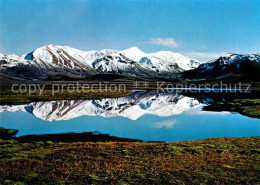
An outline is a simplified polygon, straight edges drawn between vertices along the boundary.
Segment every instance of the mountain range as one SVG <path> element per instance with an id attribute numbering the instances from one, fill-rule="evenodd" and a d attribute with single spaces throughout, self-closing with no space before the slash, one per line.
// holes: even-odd
<path id="1" fill-rule="evenodd" d="M 186 79 L 192 80 L 209 79 L 219 79 L 231 76 L 251 76 L 255 78 L 260 70 L 260 54 L 254 54 L 249 55 L 231 54 L 222 56 L 215 60 L 209 62 L 203 63 L 198 60 L 187 57 L 181 54 L 167 51 L 161 51 L 153 53 L 145 53 L 136 47 L 132 47 L 125 50 L 119 51 L 108 49 L 97 51 L 83 51 L 66 46 L 55 46 L 50 44 L 37 49 L 30 53 L 25 55 L 10 55 L 0 54 L 0 73 L 7 76 L 20 79 L 39 80 L 72 79 L 83 79 L 94 78 L 100 75 L 117 75 L 123 77 L 154 79 L 177 79 L 181 80 Z"/>

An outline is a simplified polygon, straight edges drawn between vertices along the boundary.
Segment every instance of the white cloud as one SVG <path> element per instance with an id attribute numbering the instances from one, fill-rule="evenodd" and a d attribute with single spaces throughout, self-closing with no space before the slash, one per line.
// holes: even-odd
<path id="1" fill-rule="evenodd" d="M 157 123 L 154 124 L 154 128 L 167 128 L 168 129 L 173 128 L 174 124 L 176 124 L 176 120 L 170 120 L 166 121 Z"/>
<path id="2" fill-rule="evenodd" d="M 177 43 L 174 38 L 151 38 L 149 41 L 149 43 L 159 45 L 165 46 L 173 48 L 176 48 L 180 46 L 180 43 Z"/>
<path id="3" fill-rule="evenodd" d="M 185 52 L 184 54 L 192 58 L 217 58 L 219 57 L 228 54 L 225 52 Z"/>

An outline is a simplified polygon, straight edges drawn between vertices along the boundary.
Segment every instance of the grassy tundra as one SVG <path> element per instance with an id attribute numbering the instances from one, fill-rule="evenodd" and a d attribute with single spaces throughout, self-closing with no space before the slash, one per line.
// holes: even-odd
<path id="1" fill-rule="evenodd" d="M 139 183 L 148 184 L 258 184 L 260 177 L 260 137 L 249 137 L 247 138 L 219 138 L 194 141 L 186 141 L 171 143 L 122 142 L 78 142 L 66 143 L 62 142 L 54 143 L 50 141 L 44 142 L 20 143 L 14 140 L 0 140 L 0 184 L 141 184 Z"/>

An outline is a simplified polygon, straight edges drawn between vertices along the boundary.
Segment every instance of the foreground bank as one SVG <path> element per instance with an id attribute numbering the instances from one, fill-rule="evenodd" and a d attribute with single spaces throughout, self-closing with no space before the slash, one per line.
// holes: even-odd
<path id="1" fill-rule="evenodd" d="M 48 142 L 19 143 L 14 140 L 1 140 L 0 151 L 0 184 L 8 184 L 20 182 L 20 184 L 82 184 L 90 183 L 97 184 L 129 184 L 133 183 L 156 184 L 167 184 L 171 183 L 180 184 L 251 184 L 255 184 L 259 183 L 260 171 L 259 161 L 260 147 L 260 137 L 249 137 L 247 138 L 220 138 L 170 143 L 120 142 L 80 142 L 66 143 L 60 142 L 56 143 Z"/>

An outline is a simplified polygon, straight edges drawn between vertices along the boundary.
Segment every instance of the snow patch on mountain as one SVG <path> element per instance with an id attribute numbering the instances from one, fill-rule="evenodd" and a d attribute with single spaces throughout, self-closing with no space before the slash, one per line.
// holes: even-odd
<path id="1" fill-rule="evenodd" d="M 193 68 L 197 67 L 200 63 L 198 60 L 192 59 L 184 56 L 178 53 L 174 53 L 167 51 L 161 51 L 159 52 L 148 54 L 140 60 L 140 63 L 146 68 L 150 68 L 157 72 L 166 72 L 173 71 L 180 72 L 193 69 Z"/>
<path id="2" fill-rule="evenodd" d="M 129 48 L 125 50 L 122 50 L 121 53 L 126 56 L 126 57 L 135 61 L 139 61 L 142 57 L 146 56 L 146 53 L 145 53 L 138 48 L 134 46 L 134 47 Z"/>

